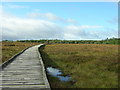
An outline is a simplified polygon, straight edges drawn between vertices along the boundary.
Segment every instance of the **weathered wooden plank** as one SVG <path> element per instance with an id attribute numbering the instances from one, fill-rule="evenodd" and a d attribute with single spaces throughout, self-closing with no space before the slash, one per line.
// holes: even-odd
<path id="1" fill-rule="evenodd" d="M 26 87 L 26 90 L 30 89 L 31 88 L 50 88 L 45 72 L 44 66 L 42 60 L 41 56 L 40 56 L 38 51 L 38 47 L 42 45 L 37 45 L 35 46 L 30 48 L 26 50 L 21 54 L 15 58 L 14 59 L 11 63 L 10 63 L 1 71 L 2 75 L 2 79 L 0 79 L 0 81 L 2 81 L 2 83 L 0 85 L 0 87 L 7 88 L 23 88 L 23 85 L 25 89 Z"/>

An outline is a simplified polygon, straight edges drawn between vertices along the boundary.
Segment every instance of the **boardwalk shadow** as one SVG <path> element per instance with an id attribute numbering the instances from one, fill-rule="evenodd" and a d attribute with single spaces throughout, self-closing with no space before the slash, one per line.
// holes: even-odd
<path id="1" fill-rule="evenodd" d="M 72 82 L 74 81 L 69 81 L 65 82 L 58 79 L 60 78 L 50 75 L 46 72 L 47 73 L 47 77 L 51 88 L 51 90 L 70 90 L 66 88 L 69 87 L 74 84 Z M 45 51 L 44 53 L 45 45 L 44 45 L 40 47 L 39 50 L 40 53 L 43 60 L 43 62 L 45 66 L 46 70 L 47 70 L 48 67 L 58 68 L 59 69 L 60 68 L 50 57 Z M 65 71 L 64 70 L 60 71 L 63 72 L 63 75 Z M 60 88 L 59 89 L 59 87 L 60 87 Z M 64 87 L 65 87 L 65 88 L 64 89 Z M 74 89 L 73 88 L 73 90 L 74 90 Z M 76 90 L 76 89 L 75 88 L 75 90 Z"/>
<path id="2" fill-rule="evenodd" d="M 40 47 L 39 46 L 39 51 L 41 55 L 43 62 L 45 66 L 45 68 L 50 67 L 54 67 L 52 68 L 56 67 L 54 68 L 58 67 L 56 64 L 49 56 L 46 52 L 44 52 L 45 45 L 44 45 Z"/>

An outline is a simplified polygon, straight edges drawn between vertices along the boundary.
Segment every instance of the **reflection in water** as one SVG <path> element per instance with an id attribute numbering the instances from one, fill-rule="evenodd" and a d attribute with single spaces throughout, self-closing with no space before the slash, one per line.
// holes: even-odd
<path id="1" fill-rule="evenodd" d="M 57 77 L 60 79 L 58 80 L 65 81 L 70 81 L 71 77 L 69 76 L 59 76 L 63 73 L 58 69 L 50 67 L 48 67 L 47 70 L 48 74 L 52 76 Z"/>

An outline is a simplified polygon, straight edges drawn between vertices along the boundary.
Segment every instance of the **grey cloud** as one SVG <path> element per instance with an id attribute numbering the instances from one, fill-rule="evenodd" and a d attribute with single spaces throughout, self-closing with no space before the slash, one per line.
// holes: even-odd
<path id="1" fill-rule="evenodd" d="M 49 38 L 62 38 L 62 34 L 61 27 L 60 27 L 54 23 L 48 21 L 42 20 L 27 19 L 15 18 L 16 17 L 12 18 L 7 18 L 9 17 L 2 19 L 3 33 L 3 40 L 7 39 L 11 40 L 20 39 L 34 39 Z"/>
<path id="2" fill-rule="evenodd" d="M 90 40 L 95 39 L 104 39 L 108 37 L 115 37 L 118 35 L 116 33 L 117 31 L 113 29 L 114 30 L 106 29 L 106 30 L 101 26 L 94 26 L 84 25 L 80 26 L 70 25 L 71 26 L 67 26 L 64 32 L 64 38 L 67 39 L 85 39 L 89 40 L 90 38 Z"/>
<path id="3" fill-rule="evenodd" d="M 0 14 L 0 21 L 1 21 L 0 24 L 2 24 L 3 35 L 2 36 L 3 40 L 9 40 L 26 39 L 72 39 L 76 40 L 83 39 L 103 39 L 107 37 L 116 36 L 116 33 L 117 31 L 113 29 L 111 31 L 109 28 L 109 33 L 101 26 L 95 25 L 72 25 L 74 24 L 70 25 L 60 26 L 59 23 L 55 23 L 55 22 L 49 20 L 45 20 L 30 18 L 20 18 L 4 13 L 2 14 Z M 71 19 L 67 20 L 70 22 L 74 22 L 75 21 Z M 51 20 L 53 19 L 57 19 L 58 17 L 54 18 L 51 18 Z M 50 17 L 52 17 L 51 15 Z M 100 30 L 97 30 L 98 29 Z"/>

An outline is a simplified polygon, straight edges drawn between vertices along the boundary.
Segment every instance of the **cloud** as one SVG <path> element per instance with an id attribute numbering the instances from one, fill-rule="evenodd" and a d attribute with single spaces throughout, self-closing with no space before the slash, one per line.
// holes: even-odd
<path id="1" fill-rule="evenodd" d="M 47 38 L 45 39 L 50 38 L 58 38 L 58 39 L 62 38 L 62 33 L 61 28 L 63 27 L 59 27 L 57 24 L 44 20 L 28 19 L 27 17 L 26 19 L 15 17 L 11 17 L 5 16 L 2 18 L 2 22 L 3 36 L 3 40 L 7 39 L 11 40 L 22 39 L 40 39 Z"/>
<path id="2" fill-rule="evenodd" d="M 117 31 L 113 29 L 109 29 L 106 31 L 104 28 L 104 27 L 97 25 L 80 25 L 72 24 L 75 23 L 74 19 L 67 18 L 69 19 L 64 19 L 55 15 L 51 13 L 34 13 L 33 12 L 32 17 L 34 16 L 41 17 L 41 19 L 31 18 L 22 18 L 11 15 L 5 12 L 0 12 L 0 17 L 3 17 L 1 18 L 0 19 L 0 24 L 2 24 L 3 35 L 2 36 L 3 40 L 10 40 L 27 39 L 67 39 L 77 40 L 84 39 L 104 39 L 108 37 L 115 36 Z M 60 24 L 53 21 L 56 20 L 63 22 L 69 22 L 71 23 L 70 25 L 68 24 L 61 26 L 63 25 L 58 25 Z M 46 18 L 47 19 L 42 19 L 42 18 Z M 109 30 L 109 32 L 107 31 Z"/>
<path id="3" fill-rule="evenodd" d="M 75 20 L 70 18 L 66 20 L 66 22 L 74 24 L 78 24 L 79 23 Z"/>
<path id="4" fill-rule="evenodd" d="M 2 39 L 2 20 L 1 22 L 2 16 L 2 5 L 0 5 L 0 42 Z"/>
<path id="5" fill-rule="evenodd" d="M 81 25 L 76 26 L 78 25 L 73 25 L 59 26 L 59 24 L 45 20 L 42 20 L 30 18 L 23 18 L 13 17 L 15 16 L 10 17 L 6 15 L 4 15 L 4 17 L 2 19 L 3 35 L 3 40 L 9 39 L 8 40 L 26 39 L 57 39 L 55 38 L 60 39 L 82 39 L 91 38 L 91 40 L 94 36 L 94 38 L 98 38 L 98 34 L 94 34 L 96 33 L 92 31 L 94 30 L 89 31 L 86 29 L 91 29 L 96 28 L 94 29 L 101 28 L 101 26 L 97 26 L 95 25 L 91 26 L 87 25 L 83 25 L 79 26 Z"/>
<path id="6" fill-rule="evenodd" d="M 45 20 L 56 21 L 60 22 L 65 23 L 77 24 L 78 22 L 75 20 L 70 18 L 66 19 L 60 17 L 52 13 L 44 13 L 32 12 L 33 13 L 28 13 L 27 16 L 31 18 L 36 18 Z"/>
<path id="7" fill-rule="evenodd" d="M 27 19 L 23 20 L 19 19 L 12 19 L 3 23 L 7 23 L 5 24 L 3 24 L 3 39 L 15 39 L 13 40 L 18 39 L 34 39 L 49 38 L 62 38 L 61 36 L 62 34 L 60 30 L 60 27 L 53 23 L 46 21 L 40 21 Z M 59 30 L 59 34 L 58 32 Z"/>
<path id="8" fill-rule="evenodd" d="M 40 18 L 41 20 L 41 18 L 50 20 L 54 21 L 62 19 L 62 18 L 59 17 L 51 13 L 39 13 L 33 12 L 28 14 L 27 15 L 31 18 Z"/>
<path id="9" fill-rule="evenodd" d="M 52 20 L 57 20 L 61 19 L 61 18 L 51 13 L 48 13 L 44 14 L 47 19 Z"/>
<path id="10" fill-rule="evenodd" d="M 68 25 L 70 26 L 66 26 L 64 32 L 64 38 L 67 39 L 100 39 L 100 35 L 98 34 L 101 32 L 97 31 L 95 30 L 103 27 L 102 26 L 98 26 L 94 25 L 93 26 L 89 25 L 83 25 L 79 26 L 75 25 Z"/>

